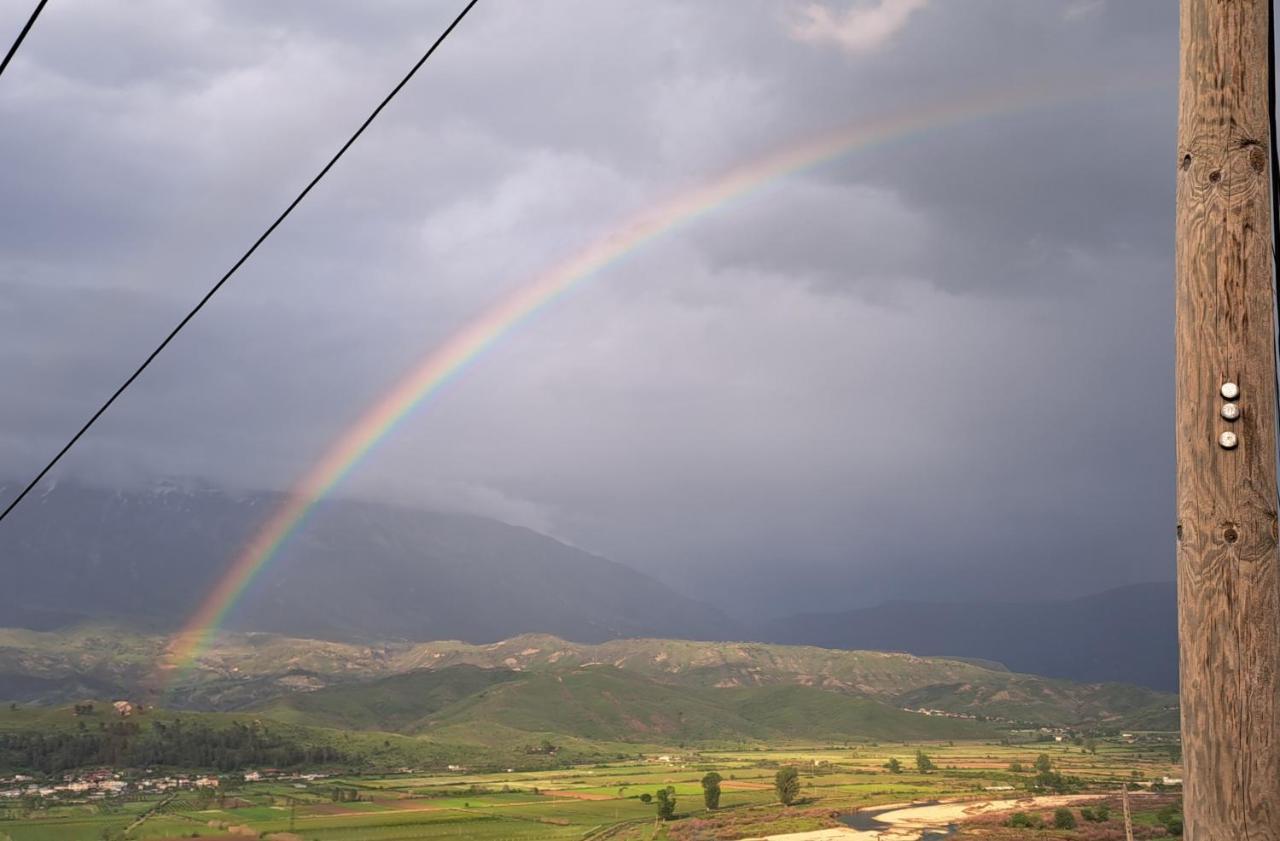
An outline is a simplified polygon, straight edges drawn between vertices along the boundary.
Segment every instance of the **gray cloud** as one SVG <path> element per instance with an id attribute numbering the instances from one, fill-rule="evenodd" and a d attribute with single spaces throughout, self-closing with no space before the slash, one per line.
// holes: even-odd
<path id="1" fill-rule="evenodd" d="M 871 49 L 842 49 L 840 39 L 795 37 L 806 3 L 493 1 L 480 6 L 339 168 L 68 460 L 67 472 L 125 482 L 163 474 L 204 475 L 233 485 L 284 487 L 416 360 L 494 300 L 657 202 L 759 156 L 841 125 L 1036 83 L 1087 92 L 927 131 L 781 180 L 643 248 L 514 331 L 400 427 L 348 481 L 344 493 L 483 512 L 543 529 L 739 611 L 772 612 L 867 603 L 886 597 L 1077 592 L 1171 575 L 1172 446 L 1171 229 L 1176 10 L 1163 0 L 1022 3 L 1000 0 L 914 4 Z M 452 3 L 147 3 L 70 0 L 52 6 L 0 85 L 0 348 L 13 363 L 0 370 L 0 474 L 32 472 L 285 204 L 456 11 Z M 874 4 L 827 1 L 833 26 Z M 0 31 L 12 31 L 28 4 L 0 2 Z M 1106 89 L 1102 78 L 1156 80 Z"/>

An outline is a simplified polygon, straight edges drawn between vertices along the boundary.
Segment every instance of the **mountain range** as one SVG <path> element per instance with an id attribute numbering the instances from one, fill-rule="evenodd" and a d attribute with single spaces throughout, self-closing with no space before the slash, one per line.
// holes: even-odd
<path id="1" fill-rule="evenodd" d="M 322 501 L 275 559 L 265 566 L 228 618 L 228 627 L 338 640 L 382 639 L 495 641 L 534 630 L 589 642 L 633 636 L 720 637 L 731 623 L 721 613 L 625 566 L 582 551 L 527 529 L 475 516 L 418 511 L 384 504 L 339 499 Z M 0 588 L 0 626 L 53 628 L 102 619 L 160 631 L 179 627 L 223 576 L 253 532 L 284 499 L 280 494 L 261 492 L 234 494 L 208 487 L 166 484 L 128 491 L 62 483 L 31 496 L 5 523 L 0 533 L 0 568 L 7 586 Z"/>
<path id="2" fill-rule="evenodd" d="M 259 633 L 222 633 L 189 668 L 156 681 L 167 638 L 110 627 L 81 627 L 62 631 L 0 630 L 0 700 L 61 704 L 88 697 L 126 697 L 183 709 L 230 712 L 258 709 L 294 722 L 432 735 L 453 742 L 491 731 L 552 732 L 588 739 L 636 740 L 651 731 L 669 738 L 768 738 L 770 734 L 815 738 L 844 733 L 873 736 L 876 725 L 891 733 L 937 734 L 918 710 L 936 711 L 941 719 L 969 723 L 950 728 L 948 738 L 973 735 L 980 718 L 1002 726 L 1077 726 L 1168 730 L 1176 726 L 1176 696 L 1124 684 L 1084 684 L 1010 672 L 996 665 L 905 654 L 754 643 L 632 639 L 585 645 L 546 635 L 524 635 L 484 646 L 452 641 L 425 642 L 342 643 Z"/>
<path id="3" fill-rule="evenodd" d="M 874 607 L 749 622 L 738 621 L 635 570 L 526 529 L 480 517 L 422 511 L 372 502 L 333 499 L 322 502 L 229 614 L 227 628 L 347 642 L 454 639 L 485 644 L 533 632 L 589 643 L 634 636 L 712 640 L 744 639 L 845 649 L 874 649 L 994 661 L 1019 671 L 1088 682 L 1126 681 L 1169 691 L 1177 686 L 1176 596 L 1173 583 L 1135 585 L 1075 599 L 963 603 L 894 602 Z M 177 628 L 230 567 L 236 555 L 284 497 L 272 492 L 233 493 L 197 483 L 165 482 L 130 491 L 63 482 L 40 490 L 15 511 L 0 530 L 0 626 L 49 629 L 104 622 L 152 632 Z"/>
<path id="4" fill-rule="evenodd" d="M 977 657 L 997 661 L 1013 670 L 1090 682 L 1122 681 L 1172 691 L 1178 688 L 1177 587 L 1170 582 L 1133 585 L 1075 599 L 1021 602 L 941 603 L 899 601 L 852 611 L 798 615 L 768 623 L 757 629 L 757 637 L 775 642 L 829 647 L 905 651 L 921 655 Z"/>

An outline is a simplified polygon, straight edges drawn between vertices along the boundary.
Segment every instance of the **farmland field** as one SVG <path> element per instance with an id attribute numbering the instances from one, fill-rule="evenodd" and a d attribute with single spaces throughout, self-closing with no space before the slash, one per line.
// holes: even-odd
<path id="1" fill-rule="evenodd" d="M 0 838 L 4 841 L 75 841 L 97 839 L 237 838 L 270 836 L 335 841 L 414 839 L 674 839 L 741 838 L 838 826 L 835 816 L 882 804 L 961 797 L 1013 797 L 1027 794 L 1037 756 L 1047 755 L 1055 771 L 1079 779 L 1082 790 L 1115 793 L 1123 782 L 1146 784 L 1180 774 L 1171 761 L 1171 737 L 1155 736 L 1133 743 L 1110 739 L 1096 744 L 1096 755 L 1068 742 L 1012 744 L 976 742 L 851 745 L 796 745 L 726 751 L 679 749 L 634 760 L 553 770 L 474 774 L 463 771 L 306 779 L 294 778 L 238 784 L 229 780 L 218 793 L 184 791 L 165 800 L 158 794 L 116 803 L 109 799 L 76 803 L 15 800 L 0 806 Z M 792 765 L 800 771 L 800 800 L 789 808 L 778 805 L 773 783 L 778 768 Z M 658 824 L 654 805 L 641 799 L 669 786 L 676 792 L 676 819 Z M 700 778 L 712 769 L 723 777 L 720 807 L 714 814 L 703 808 Z M 937 768 L 927 774 L 916 771 L 916 752 L 923 750 Z M 904 770 L 895 774 L 884 766 L 896 757 Z"/>

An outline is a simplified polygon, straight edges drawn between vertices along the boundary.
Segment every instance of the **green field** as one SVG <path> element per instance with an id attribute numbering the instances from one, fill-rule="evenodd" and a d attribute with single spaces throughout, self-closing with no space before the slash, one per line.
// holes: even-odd
<path id="1" fill-rule="evenodd" d="M 1011 673 L 989 664 L 905 655 L 745 643 L 627 640 L 588 646 L 544 636 L 525 636 L 484 647 L 450 642 L 399 644 L 370 648 L 268 635 L 231 635 L 219 640 L 169 693 L 119 715 L 107 699 L 58 707 L 53 696 L 0 706 L 0 841 L 169 838 L 390 839 L 733 839 L 834 826 L 836 815 L 879 804 L 942 798 L 998 798 L 1054 791 L 1116 791 L 1123 784 L 1175 776 L 1175 697 L 1120 684 L 1079 684 Z M 23 680 L 55 681 L 96 664 L 124 688 L 140 678 L 154 639 L 86 630 L 59 634 L 0 631 L 0 651 Z M 783 765 L 801 772 L 799 801 L 786 808 L 778 803 L 772 780 Z M 704 810 L 700 778 L 712 769 L 724 777 L 721 809 Z M 656 805 L 643 800 L 670 786 L 677 800 L 675 820 L 659 823 Z M 217 790 L 190 788 L 197 773 L 221 773 Z M 1052 758 L 1054 776 L 1037 778 L 1032 764 L 1041 752 Z M 936 767 L 925 774 L 916 768 L 917 750 L 925 750 Z M 250 769 L 272 769 L 262 781 L 245 782 L 240 774 Z M 114 769 L 115 778 L 89 780 L 94 768 Z M 98 789 L 81 792 L 57 787 L 88 782 Z"/>
<path id="2" fill-rule="evenodd" d="M 21 800 L 0 804 L 0 839 L 7 841 L 72 841 L 113 838 L 244 837 L 286 833 L 281 837 L 340 841 L 410 839 L 677 839 L 746 837 L 755 834 L 831 826 L 831 814 L 882 803 L 989 794 L 988 787 L 1012 785 L 1024 793 L 1034 772 L 1011 773 L 1010 764 L 1018 761 L 1028 770 L 1040 752 L 1050 756 L 1057 771 L 1080 778 L 1089 789 L 1115 791 L 1122 782 L 1178 774 L 1164 745 L 1103 741 L 1094 755 L 1074 745 L 1034 743 L 1020 745 L 974 742 L 845 746 L 799 745 L 748 750 L 680 751 L 623 762 L 583 765 L 555 770 L 492 773 L 436 772 L 245 783 L 213 795 L 183 791 L 164 805 L 156 794 L 132 800 L 67 804 Z M 797 766 L 801 775 L 801 802 L 786 808 L 777 804 L 772 782 L 778 767 Z M 669 785 L 677 792 L 677 820 L 658 826 L 655 807 L 639 799 Z M 699 779 L 712 768 L 724 777 L 721 809 L 713 815 L 703 808 Z M 916 750 L 924 749 L 938 767 L 927 775 L 914 771 Z M 908 770 L 896 775 L 883 768 L 890 757 L 897 757 Z M 336 802 L 335 788 L 360 799 Z"/>

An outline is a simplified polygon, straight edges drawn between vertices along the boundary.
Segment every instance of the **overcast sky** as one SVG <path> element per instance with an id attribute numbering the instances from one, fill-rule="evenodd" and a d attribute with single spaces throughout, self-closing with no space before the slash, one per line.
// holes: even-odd
<path id="1" fill-rule="evenodd" d="M 748 162 L 839 128 L 970 99 L 1007 101 L 999 112 L 943 125 L 785 177 L 652 243 L 524 324 L 409 419 L 344 484 L 343 493 L 488 515 L 535 528 L 651 573 L 693 595 L 754 615 L 868 604 L 885 599 L 1065 596 L 1173 576 L 1173 226 L 1178 4 L 1156 0 L 484 0 L 339 166 L 67 460 L 60 475 L 128 485 L 162 476 L 199 476 L 239 488 L 286 488 L 379 393 L 486 305 L 660 201 Z M 0 84 L 0 357 L 0 478 L 21 479 L 38 469 L 319 168 L 461 7 L 461 0 L 53 0 Z M 29 14 L 32 0 L 0 0 L 4 45 Z"/>

